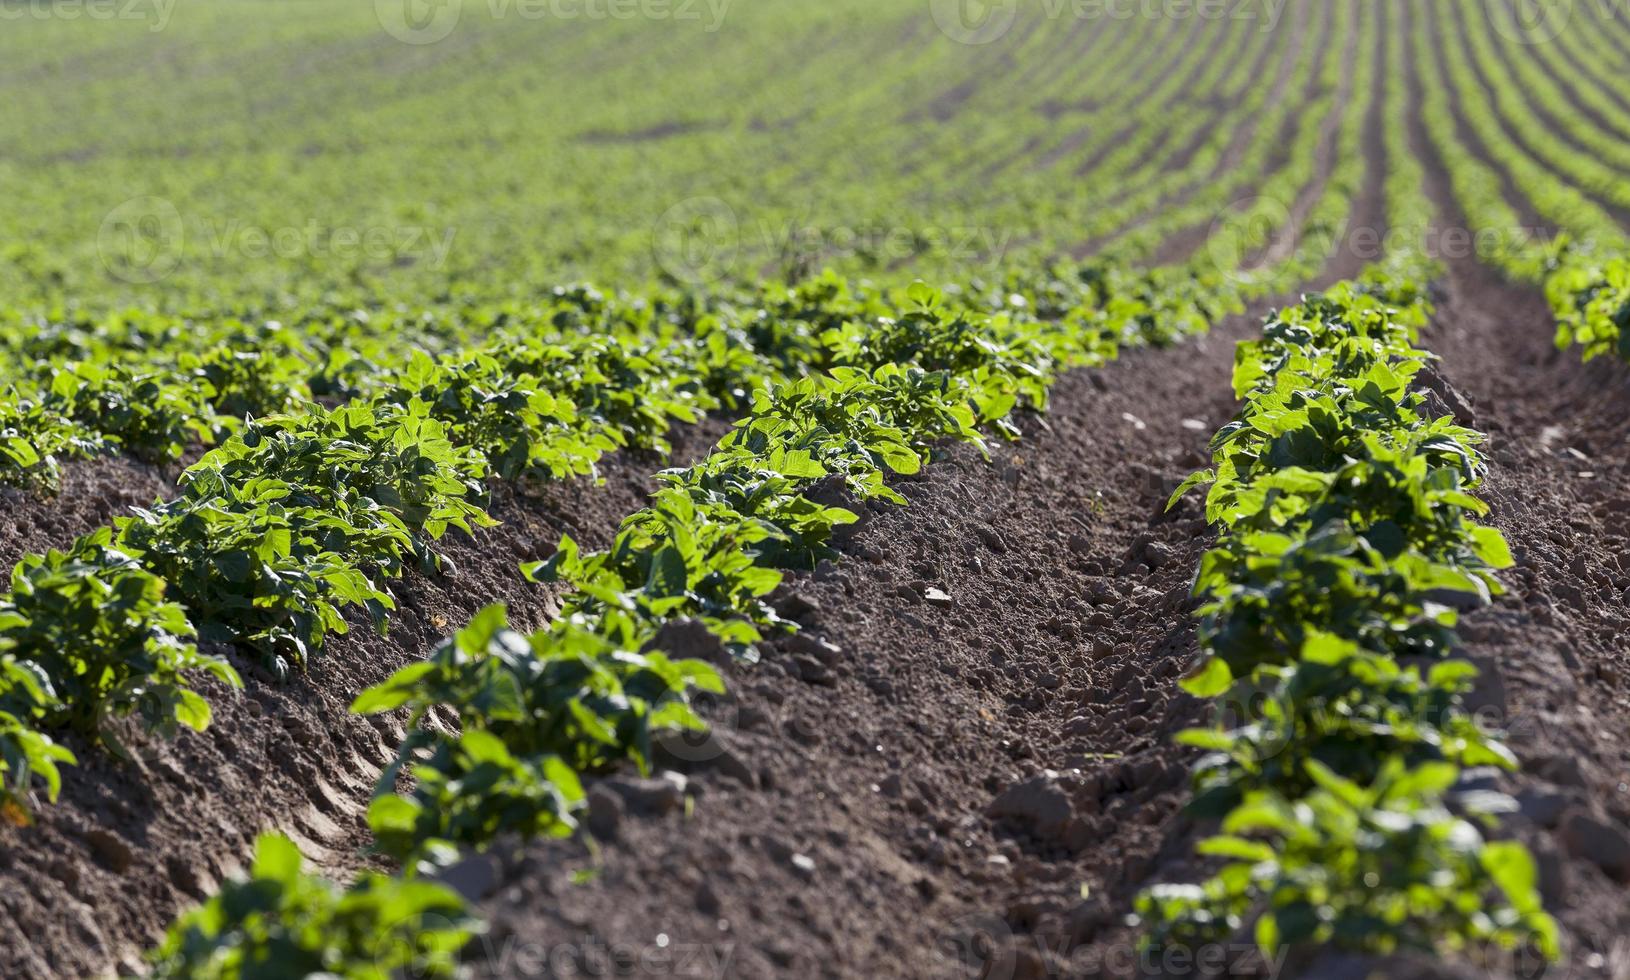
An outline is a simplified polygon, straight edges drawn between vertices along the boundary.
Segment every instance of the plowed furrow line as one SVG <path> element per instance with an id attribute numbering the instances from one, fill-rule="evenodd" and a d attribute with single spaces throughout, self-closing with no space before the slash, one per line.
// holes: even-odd
<path id="1" fill-rule="evenodd" d="M 1054 390 L 1052 412 L 1019 443 L 997 447 L 989 465 L 962 448 L 898 486 L 911 505 L 870 514 L 837 566 L 794 578 L 786 590 L 813 642 L 778 642 L 757 668 L 740 669 L 728 684 L 737 700 L 713 712 L 725 755 L 688 768 L 702 791 L 691 820 L 634 813 L 606 817 L 599 832 L 611 839 L 590 852 L 583 842 L 537 843 L 495 860 L 499 872 L 484 908 L 502 942 L 477 964 L 494 977 L 514 968 L 500 957 L 511 947 L 581 952 L 592 942 L 648 944 L 653 927 L 681 949 L 723 955 L 727 976 L 811 975 L 944 977 L 965 975 L 955 944 L 1017 894 L 1035 898 L 1034 915 L 1070 916 L 1085 881 L 1102 891 L 1120 883 L 1124 867 L 1157 853 L 1186 775 L 1167 738 L 1194 717 L 1197 705 L 1176 693 L 1175 679 L 1193 650 L 1187 584 L 1207 531 L 1194 512 L 1163 517 L 1164 498 L 1203 453 L 1208 431 L 1228 414 L 1228 343 L 1252 328 L 1242 317 L 1214 334 L 1169 351 L 1133 351 L 1108 370 L 1067 374 Z M 1079 768 L 1100 787 L 1102 807 L 1066 827 L 991 812 L 992 799 L 1048 768 Z"/>
<path id="2" fill-rule="evenodd" d="M 1200 719 L 1203 705 L 1178 691 L 1177 678 L 1195 655 L 1190 592 L 1194 567 L 1213 536 L 1193 501 L 1168 514 L 1165 501 L 1183 476 L 1206 461 L 1210 432 L 1231 414 L 1232 343 L 1257 331 L 1255 311 L 1174 349 L 1129 351 L 1107 370 L 1071 372 L 1054 387 L 1049 414 L 1027 424 L 1023 441 L 994 447 L 990 463 L 964 446 L 897 485 L 911 506 L 875 509 L 841 545 L 845 560 L 791 578 L 777 599 L 803 626 L 800 638 L 776 640 L 759 666 L 729 669 L 732 701 L 711 706 L 712 739 L 659 760 L 687 773 L 698 803 L 688 818 L 656 801 L 638 805 L 646 784 L 619 776 L 619 790 L 592 792 L 590 828 L 600 841 L 537 842 L 482 858 L 481 910 L 493 927 L 474 963 L 484 976 L 508 976 L 522 955 L 550 955 L 575 966 L 613 948 L 674 950 L 708 976 L 954 977 L 1015 968 L 1020 976 L 1067 975 L 1086 957 L 1101 957 L 1132 892 L 1187 841 L 1181 815 L 1191 760 L 1170 736 Z M 1383 202 L 1364 199 L 1354 213 L 1377 215 Z"/>
<path id="3" fill-rule="evenodd" d="M 1602 839 L 1584 836 L 1596 825 L 1630 827 L 1630 805 L 1622 788 L 1630 782 L 1630 591 L 1630 469 L 1630 372 L 1607 359 L 1587 365 L 1551 346 L 1551 311 L 1537 289 L 1506 284 L 1493 271 L 1466 257 L 1450 262 L 1446 297 L 1429 338 L 1446 377 L 1468 397 L 1477 428 L 1490 434 L 1490 473 L 1482 494 L 1493 506 L 1492 521 L 1509 538 L 1518 566 L 1505 577 L 1511 589 L 1492 606 L 1470 614 L 1463 630 L 1464 651 L 1489 675 L 1476 694 L 1476 706 L 1490 723 L 1506 728 L 1523 770 L 1506 785 L 1524 805 L 1506 827 L 1531 846 L 1540 861 L 1543 898 L 1570 934 L 1569 968 L 1586 976 L 1593 961 L 1621 971 L 1630 965 L 1623 937 L 1630 933 L 1630 895 L 1624 888 L 1630 868 L 1606 867 Z M 1429 193 L 1447 227 L 1465 226 L 1438 161 L 1426 153 Z"/>
<path id="4" fill-rule="evenodd" d="M 1441 36 L 1434 28 L 1432 14 L 1421 11 L 1417 5 L 1409 5 L 1409 24 L 1407 36 L 1413 38 L 1413 56 L 1407 60 L 1412 105 L 1420 106 L 1422 85 L 1436 85 L 1450 94 L 1449 109 L 1454 116 L 1457 142 L 1499 178 L 1504 199 L 1520 216 L 1525 226 L 1554 236 L 1556 229 L 1535 208 L 1533 202 L 1518 186 L 1511 173 L 1493 155 L 1462 112 L 1459 101 L 1465 95 L 1447 86 Z M 1417 146 L 1432 146 L 1418 112 L 1412 113 L 1412 126 L 1419 129 Z M 1422 76 L 1422 62 L 1433 58 L 1429 74 Z M 1496 229 L 1508 233 L 1510 229 Z"/>
<path id="5" fill-rule="evenodd" d="M 1257 111 L 1244 116 L 1231 114 L 1217 124 L 1231 137 L 1212 166 L 1197 172 L 1191 164 L 1200 147 L 1213 138 L 1214 128 L 1209 126 L 1199 136 L 1194 147 L 1185 149 L 1171 177 L 1180 181 L 1154 195 L 1145 194 L 1135 208 L 1128 208 L 1124 201 L 1116 205 L 1129 216 L 1118 228 L 1097 234 L 1069 249 L 1073 258 L 1081 259 L 1097 254 L 1119 239 L 1159 219 L 1162 213 L 1188 204 L 1199 194 L 1223 181 L 1237 179 L 1242 163 L 1253 150 L 1275 136 L 1261 124 L 1262 115 L 1274 113 L 1284 102 L 1304 53 L 1309 50 L 1322 51 L 1323 45 L 1311 49 L 1305 48 L 1309 19 L 1307 6 L 1298 6 L 1294 13 L 1294 26 L 1278 28 L 1290 34 L 1275 73 L 1270 93 Z M 1242 89 L 1231 102 L 1244 102 L 1247 94 Z M 1322 38 L 1328 41 L 1330 28 L 1327 19 Z"/>

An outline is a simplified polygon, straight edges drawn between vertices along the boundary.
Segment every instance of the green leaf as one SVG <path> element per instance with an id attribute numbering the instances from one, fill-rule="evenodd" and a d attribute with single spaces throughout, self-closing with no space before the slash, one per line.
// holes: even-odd
<path id="1" fill-rule="evenodd" d="M 1182 689 L 1193 696 L 1201 698 L 1213 698 L 1221 696 L 1232 686 L 1234 678 L 1228 666 L 1221 658 L 1213 656 L 1207 658 L 1193 671 L 1182 679 L 1181 684 Z"/>
<path id="2" fill-rule="evenodd" d="M 1266 844 L 1232 836 L 1214 836 L 1203 841 L 1196 847 L 1197 853 L 1207 856 L 1228 858 L 1256 863 L 1275 861 L 1275 851 Z"/>
<path id="3" fill-rule="evenodd" d="M 1182 482 L 1169 498 L 1166 507 L 1167 512 L 1172 510 L 1188 492 L 1196 487 L 1213 483 L 1217 481 L 1217 472 L 1212 469 L 1204 469 L 1191 475 Z"/>
<path id="4" fill-rule="evenodd" d="M 418 682 L 436 669 L 433 663 L 423 661 L 401 668 L 385 681 L 362 692 L 354 701 L 350 708 L 353 713 L 365 715 L 376 714 L 396 709 L 408 703 L 417 693 Z"/>
<path id="5" fill-rule="evenodd" d="M 292 885 L 300 876 L 303 860 L 296 845 L 285 836 L 275 833 L 266 833 L 257 838 L 253 874 L 258 878 L 264 878 Z"/>

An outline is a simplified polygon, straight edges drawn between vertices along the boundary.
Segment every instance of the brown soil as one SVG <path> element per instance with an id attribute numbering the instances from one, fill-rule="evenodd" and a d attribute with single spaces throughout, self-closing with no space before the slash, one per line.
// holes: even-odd
<path id="1" fill-rule="evenodd" d="M 1523 765 L 1522 775 L 1500 781 L 1521 798 L 1524 810 L 1505 825 L 1540 857 L 1545 900 L 1570 932 L 1572 975 L 1620 978 L 1630 971 L 1630 862 L 1606 871 L 1614 845 L 1630 846 L 1630 597 L 1630 453 L 1630 368 L 1605 359 L 1584 365 L 1575 350 L 1555 349 L 1551 313 L 1537 290 L 1509 285 L 1474 260 L 1451 260 L 1445 299 L 1426 345 L 1443 358 L 1444 375 L 1470 399 L 1477 428 L 1489 435 L 1490 476 L 1482 494 L 1493 507 L 1492 520 L 1511 541 L 1518 567 L 1506 577 L 1510 590 L 1493 607 L 1469 616 L 1463 637 L 1467 651 L 1493 679 L 1480 693 L 1493 717 L 1503 721 Z M 1428 167 L 1427 189 L 1446 227 L 1466 226 L 1439 160 L 1417 129 L 1416 148 Z"/>
<path id="2" fill-rule="evenodd" d="M 1208 432 L 1229 414 L 1226 344 L 1253 329 L 1242 320 L 1189 347 L 1133 354 L 1111 369 L 1063 378 L 1049 419 L 987 463 L 963 449 L 902 486 L 912 505 L 871 515 L 837 566 L 794 579 L 783 597 L 813 639 L 778 643 L 763 667 L 736 673 L 733 700 L 711 712 L 722 730 L 714 744 L 680 750 L 666 764 L 688 774 L 693 810 L 650 812 L 651 787 L 624 776 L 603 785 L 595 840 L 501 848 L 454 876 L 474 886 L 493 925 L 477 963 L 492 977 L 589 970 L 616 954 L 635 975 L 1002 977 L 1135 975 L 1134 933 L 1118 924 L 1139 887 L 1196 875 L 1189 853 L 1197 831 L 1181 814 L 1189 757 L 1169 745 L 1172 732 L 1202 718 L 1204 707 L 1176 691 L 1174 678 L 1194 653 L 1187 586 L 1210 533 L 1192 509 L 1161 515 L 1165 494 L 1201 458 Z M 1508 596 L 1468 620 L 1465 649 L 1489 674 L 1478 704 L 1508 727 L 1524 771 L 1496 781 L 1519 794 L 1525 808 L 1505 825 L 1540 855 L 1547 901 L 1565 924 L 1574 976 L 1609 976 L 1629 962 L 1630 908 L 1611 846 L 1630 824 L 1630 659 L 1624 654 L 1630 590 L 1626 370 L 1550 352 L 1544 310 L 1531 292 L 1501 286 L 1475 267 L 1456 267 L 1429 342 L 1493 439 L 1487 497 L 1522 561 Z M 1302 976 L 1454 976 L 1450 966 L 1328 957 L 1291 963 Z"/>
<path id="3" fill-rule="evenodd" d="M 0 572 L 9 576 L 11 568 L 24 556 L 71 545 L 76 537 L 109 523 L 132 506 L 149 506 L 173 489 L 174 475 L 124 457 L 108 457 L 94 460 L 79 460 L 63 463 L 61 484 L 56 494 L 46 495 L 16 489 L 0 489 L 0 507 L 6 515 L 0 526 Z"/>

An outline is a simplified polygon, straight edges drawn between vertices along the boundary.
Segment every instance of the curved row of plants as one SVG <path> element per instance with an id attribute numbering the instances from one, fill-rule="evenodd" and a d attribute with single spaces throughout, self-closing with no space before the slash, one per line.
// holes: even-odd
<path id="1" fill-rule="evenodd" d="M 811 564 L 850 511 L 812 504 L 798 491 L 840 480 L 844 492 L 862 499 L 897 499 L 883 480 L 884 469 L 914 469 L 936 440 L 979 438 L 980 429 L 1013 435 L 1007 416 L 1017 408 L 1042 408 L 1050 373 L 1067 366 L 1105 363 L 1125 344 L 1166 344 L 1203 330 L 1245 299 L 1299 280 L 1330 245 L 1328 239 L 1304 235 L 1301 249 L 1244 277 L 1239 263 L 1209 259 L 1217 274 L 1202 276 L 1181 267 L 1130 274 L 1106 266 L 1066 267 L 943 295 L 913 286 L 896 308 L 827 276 L 807 304 L 833 313 L 789 332 L 810 348 L 800 366 L 812 374 L 768 373 L 748 419 L 715 456 L 662 491 L 653 508 L 631 518 L 611 553 L 584 557 L 569 540 L 542 574 L 566 578 L 577 590 L 567 613 L 552 627 L 523 641 L 505 630 L 499 610 L 489 610 L 427 663 L 415 666 L 358 702 L 367 711 L 410 705 L 421 715 L 443 703 L 464 722 L 452 740 L 416 729 L 398 765 L 414 767 L 416 795 L 397 798 L 390 774 L 369 814 L 381 848 L 406 859 L 409 870 L 505 831 L 569 833 L 581 804 L 581 774 L 649 760 L 651 740 L 666 729 L 683 729 L 695 722 L 685 701 L 692 690 L 716 682 L 709 669 L 667 661 L 662 629 L 702 627 L 732 651 L 747 656 L 760 630 L 782 626 L 759 598 L 780 579 L 776 568 Z M 1326 181 L 1311 206 L 1308 222 L 1335 222 L 1349 208 L 1358 170 L 1348 166 Z M 230 961 L 243 937 L 225 929 L 200 942 Z M 1348 123 L 1342 141 L 1356 139 L 1356 125 Z M 761 325 L 771 318 L 761 313 L 746 320 Z"/>
<path id="2" fill-rule="evenodd" d="M 1456 199 L 1478 241 L 1479 257 L 1516 281 L 1543 285 L 1556 320 L 1558 348 L 1578 347 L 1586 360 L 1608 353 L 1630 362 L 1630 264 L 1625 257 L 1630 241 L 1609 214 L 1510 142 L 1491 108 L 1475 94 L 1479 87 L 1460 48 L 1445 41 L 1446 65 L 1433 55 L 1427 30 L 1413 31 L 1413 56 L 1422 68 L 1421 119 L 1449 178 Z M 1505 196 L 1500 169 L 1509 176 L 1540 217 L 1563 234 L 1553 239 L 1545 230 L 1527 227 Z M 1455 110 L 1448 96 L 1459 92 L 1458 112 L 1491 161 L 1486 163 L 1460 141 Z M 1496 71 L 1488 79 L 1507 105 L 1515 98 L 1510 78 Z"/>
<path id="3" fill-rule="evenodd" d="M 61 312 L 47 319 L 13 315 L 0 324 L 0 384 L 0 484 L 53 490 L 62 460 L 119 451 L 152 462 L 174 462 L 195 447 L 217 445 L 243 431 L 245 418 L 302 413 L 356 401 L 389 401 L 420 381 L 425 356 L 443 364 L 503 357 L 515 346 L 554 345 L 562 348 L 541 380 L 553 384 L 574 370 L 572 362 L 611 358 L 618 347 L 633 351 L 628 361 L 656 358 L 678 386 L 712 387 L 739 400 L 766 371 L 796 374 L 823 369 L 820 332 L 847 319 L 890 315 L 904 291 L 822 274 L 796 283 L 707 290 L 660 289 L 613 296 L 583 285 L 558 288 L 533 303 L 453 304 L 369 311 L 315 306 L 294 323 L 267 322 L 245 311 L 227 316 L 131 312 L 103 318 Z M 1045 293 L 1051 313 L 1093 306 L 1113 294 L 1128 303 L 1156 302 L 1191 277 L 1176 269 L 1141 277 L 1123 275 L 1103 262 L 973 282 L 947 300 L 971 311 L 1037 315 L 1025 305 L 1033 294 Z M 580 369 L 589 377 L 605 372 L 592 365 Z M 636 370 L 613 362 L 607 371 Z"/>
<path id="4" fill-rule="evenodd" d="M 775 286 L 702 290 L 657 289 L 630 296 L 607 297 L 586 286 L 559 289 L 542 303 L 443 302 L 421 309 L 395 309 L 375 303 L 347 304 L 336 298 L 304 308 L 292 323 L 254 307 L 170 316 L 130 310 L 110 317 L 60 309 L 43 316 L 10 313 L 0 325 L 0 349 L 9 355 L 0 371 L 0 484 L 50 490 L 57 484 L 60 460 L 120 451 L 152 462 L 175 462 L 195 446 L 216 444 L 240 431 L 244 417 L 299 411 L 312 404 L 330 406 L 391 382 L 386 373 L 403 371 L 404 352 L 419 349 L 450 356 L 497 333 L 564 340 L 589 335 L 642 338 L 660 326 L 688 335 L 712 323 L 768 313 L 768 323 L 802 313 L 798 291 Z M 1260 124 L 1240 177 L 1213 187 L 1178 213 L 1138 229 L 1134 241 L 1117 245 L 1115 259 L 1149 247 L 1186 225 L 1207 220 L 1227 203 L 1229 188 L 1248 186 L 1286 120 L 1297 118 L 1299 134 L 1291 165 L 1277 176 L 1278 198 L 1290 199 L 1309 179 L 1319 120 L 1331 106 L 1327 96 L 1292 118 L 1289 104 Z M 1218 231 L 1224 236 L 1292 235 L 1275 208 L 1256 208 L 1230 218 Z M 1248 244 L 1225 239 L 1192 264 L 1199 274 L 1227 271 L 1226 260 L 1241 258 Z M 1121 146 L 1093 169 L 1109 190 L 1131 176 L 1130 164 L 1138 161 Z M 1198 181 L 1226 143 L 1213 138 L 1181 176 Z M 984 310 L 1007 299 L 976 284 L 971 294 L 955 298 Z M 882 290 L 866 289 L 863 301 L 844 308 L 880 315 L 887 311 Z M 1332 88 L 1339 78 L 1339 58 L 1328 58 L 1323 83 Z M 1203 106 L 1184 110 L 1191 127 L 1214 117 Z M 1301 270 L 1290 270 L 1263 288 L 1290 285 Z M 1265 95 L 1265 89 L 1236 110 L 1250 113 Z M 1113 233 L 1120 223 L 1098 221 L 1095 234 Z M 1122 222 L 1137 212 L 1120 210 Z"/>
<path id="5" fill-rule="evenodd" d="M 1118 143 L 1128 115 L 1173 74 L 1220 59 L 1229 68 L 1250 65 L 1240 50 L 1278 37 L 1255 22 L 1209 17 L 1050 20 L 1035 3 L 1000 44 L 974 51 L 945 37 L 921 2 L 841 0 L 812 13 L 796 3 L 733 11 L 724 22 L 579 21 L 563 32 L 474 12 L 457 29 L 465 44 L 441 61 L 389 42 L 372 11 L 327 11 L 302 19 L 274 12 L 213 11 L 176 21 L 176 32 L 93 35 L 68 24 L 42 24 L 54 50 L 111 60 L 161 49 L 177 70 L 162 96 L 136 92 L 121 113 L 108 110 L 117 80 L 101 76 L 68 86 L 33 45 L 12 38 L 3 45 L 12 63 L 43 78 L 4 121 L 20 167 L 56 167 L 57 183 L 22 188 L 0 257 L 15 303 L 174 301 L 288 294 L 297 309 L 357 282 L 377 283 L 383 297 L 433 296 L 450 282 L 498 296 L 565 277 L 643 285 L 665 264 L 650 247 L 653 220 L 688 197 L 717 197 L 735 210 L 742 228 L 733 273 L 797 275 L 810 249 L 786 234 L 807 232 L 846 275 L 878 274 L 900 260 L 928 279 L 962 279 L 994 266 L 1000 255 L 966 247 L 955 231 L 1006 231 L 1042 239 L 1026 260 L 1060 252 L 1073 226 L 1054 217 L 1086 196 L 1112 201 L 1118 189 L 1086 165 Z M 172 201 L 185 224 L 172 273 L 151 284 L 151 257 L 99 259 L 96 220 L 138 192 Z M 293 80 L 291 97 L 250 121 L 220 105 L 218 88 L 198 80 L 227 63 L 253 92 L 290 84 L 275 48 L 287 42 L 342 52 L 355 45 L 377 45 L 342 78 L 324 70 Z M 399 230 L 453 236 L 445 253 L 395 235 L 383 256 L 329 242 L 333 231 Z M 571 98 L 538 105 L 524 118 L 478 97 L 495 84 L 514 94 L 548 89 L 569 74 Z M 242 237 L 251 230 L 274 233 L 313 218 L 323 227 L 316 241 L 288 250 Z M 676 89 L 640 90 L 633 60 L 662 67 Z M 1208 109 L 1215 91 L 1197 83 L 1182 93 L 1182 110 Z M 185 121 L 183 166 L 157 166 Z M 506 220 L 492 221 L 490 190 L 507 187 Z M 753 163 L 740 173 L 719 170 L 723 157 Z M 811 187 L 823 188 L 819 208 L 811 208 Z"/>
<path id="6" fill-rule="evenodd" d="M 1180 742 L 1204 749 L 1190 812 L 1221 827 L 1197 848 L 1216 872 L 1201 884 L 1159 885 L 1140 896 L 1136 907 L 1152 945 L 1196 947 L 1251 933 L 1270 958 L 1286 947 L 1333 946 L 1364 951 L 1506 949 L 1530 944 L 1549 959 L 1559 955 L 1557 926 L 1540 904 L 1535 861 L 1521 844 L 1485 837 L 1513 800 L 1461 780 L 1469 769 L 1516 766 L 1498 735 L 1481 727 L 1464 702 L 1478 670 L 1455 656 L 1457 610 L 1485 604 L 1501 589 L 1494 572 L 1513 563 L 1501 533 L 1476 521 L 1488 508 L 1474 494 L 1484 474 L 1480 434 L 1457 424 L 1429 394 L 1433 358 L 1416 344 L 1430 312 L 1423 270 L 1395 268 L 1340 285 L 1269 317 L 1261 339 L 1242 343 L 1233 382 L 1243 408 L 1212 440 L 1216 468 L 1193 475 L 1174 497 L 1207 483 L 1206 514 L 1224 533 L 1198 569 L 1202 663 L 1182 684 L 1196 696 L 1217 699 L 1217 723 L 1179 735 Z"/>
<path id="7" fill-rule="evenodd" d="M 449 298 L 421 308 L 397 308 L 359 290 L 344 291 L 302 307 L 293 318 L 253 303 L 178 315 L 131 311 L 105 316 L 69 308 L 27 315 L 12 311 L 0 319 L 0 384 L 0 484 L 52 490 L 63 459 L 122 452 L 153 462 L 175 462 L 195 447 L 215 445 L 242 430 L 242 419 L 334 405 L 391 383 L 388 373 L 404 371 L 405 352 L 419 349 L 450 356 L 499 334 L 564 341 L 590 335 L 643 338 L 659 328 L 690 335 L 714 322 L 776 322 L 805 313 L 799 288 L 722 286 L 701 290 L 661 288 L 612 297 L 579 285 L 556 290 L 541 303 Z M 1258 121 L 1242 166 L 1224 182 L 1207 181 L 1230 136 L 1225 125 L 1210 137 L 1186 168 L 1147 188 L 1144 172 L 1157 162 L 1128 151 L 1146 144 L 1143 136 L 1115 148 L 1087 172 L 1095 189 L 1110 197 L 1131 182 L 1125 208 L 1098 208 L 1084 227 L 1095 237 L 1111 234 L 1146 207 L 1187 185 L 1204 189 L 1183 208 L 1137 229 L 1132 241 L 1117 244 L 1111 264 L 1124 265 L 1174 233 L 1230 210 L 1229 197 L 1252 185 L 1285 125 L 1296 123 L 1297 141 L 1266 198 L 1290 200 L 1312 179 L 1311 162 L 1342 66 L 1340 57 L 1328 57 L 1320 81 L 1327 95 L 1299 108 L 1281 98 L 1276 113 Z M 1294 235 L 1270 200 L 1231 216 L 1216 230 L 1221 237 L 1190 265 L 1197 274 L 1229 273 L 1228 261 L 1242 259 L 1253 237 Z M 1016 287 L 997 293 L 995 279 L 949 298 L 982 310 L 999 309 Z M 1183 138 L 1165 141 L 1171 150 L 1217 118 L 1207 106 L 1183 107 Z M 847 309 L 886 316 L 886 291 L 867 286 Z M 1231 110 L 1240 120 L 1255 119 L 1269 89 L 1260 85 Z M 1262 289 L 1292 286 L 1306 269 L 1285 270 Z M 1311 49 L 1298 57 L 1304 79 L 1315 59 Z M 1118 101 L 1085 118 L 1113 117 Z M 1278 50 L 1291 32 L 1275 32 L 1272 46 Z M 1170 83 L 1159 90 L 1163 99 L 1177 98 Z M 1344 6 L 1335 21 L 1352 16 Z"/>

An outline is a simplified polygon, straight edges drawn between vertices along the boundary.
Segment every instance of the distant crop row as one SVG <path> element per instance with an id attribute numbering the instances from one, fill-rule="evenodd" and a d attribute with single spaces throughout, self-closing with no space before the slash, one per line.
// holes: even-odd
<path id="1" fill-rule="evenodd" d="M 1482 257 L 1517 281 L 1544 285 L 1556 319 L 1559 347 L 1578 346 L 1586 359 L 1608 353 L 1630 361 L 1630 296 L 1625 259 L 1630 243 L 1620 222 L 1600 204 L 1630 205 L 1624 191 L 1627 159 L 1621 151 L 1605 152 L 1558 86 L 1553 56 L 1546 45 L 1532 46 L 1546 55 L 1552 71 L 1543 73 L 1526 60 L 1528 48 L 1497 60 L 1486 17 L 1510 17 L 1507 5 L 1458 3 L 1414 8 L 1417 16 L 1433 21 L 1432 30 L 1415 29 L 1411 54 L 1421 71 L 1421 119 L 1452 184 L 1454 196 L 1471 230 L 1492 233 L 1493 247 Z M 1556 239 L 1528 225 L 1506 196 L 1502 172 L 1541 218 L 1561 234 Z M 1590 153 L 1567 151 L 1535 111 L 1536 105 L 1571 137 L 1592 148 Z M 1470 148 L 1461 137 L 1457 121 L 1462 119 L 1477 145 Z M 1457 21 L 1470 39 L 1470 57 L 1458 38 Z M 1432 37 L 1439 38 L 1445 57 L 1437 57 Z M 1573 86 L 1576 94 L 1589 86 Z"/>
<path id="2" fill-rule="evenodd" d="M 1280 31 L 1243 18 L 1042 19 L 1043 5 L 1030 3 L 1022 25 L 1000 46 L 977 50 L 946 39 L 918 0 L 840 0 L 820 6 L 777 1 L 731 7 L 722 23 L 525 19 L 514 5 L 465 4 L 457 33 L 439 45 L 393 44 L 372 9 L 325 9 L 298 16 L 245 3 L 181 11 L 157 34 L 138 24 L 39 19 L 0 39 L 0 59 L 30 80 L 0 124 L 0 141 L 19 148 L 15 168 L 51 168 L 52 182 L 26 182 L 0 221 L 0 281 L 14 304 L 41 309 L 70 304 L 103 313 L 127 303 L 221 309 L 273 299 L 292 310 L 343 295 L 388 301 L 456 289 L 492 302 L 575 276 L 642 289 L 658 278 L 690 271 L 653 250 L 653 233 L 678 203 L 720 201 L 735 227 L 698 236 L 730 278 L 799 277 L 828 266 L 848 275 L 885 275 L 908 263 L 910 275 L 950 281 L 1072 252 L 1088 219 L 1119 204 L 1206 139 L 1170 192 L 1207 187 L 1228 131 L 1258 121 L 1245 101 L 1265 86 L 1245 68 L 1272 71 L 1300 49 L 1293 19 L 1313 38 L 1329 36 L 1332 17 L 1320 4 L 1292 14 Z M 386 233 L 385 254 L 350 255 L 325 244 L 333 233 Z M 170 68 L 163 86 L 129 87 L 129 73 L 160 60 Z M 1175 120 L 1171 132 L 1135 124 L 1140 106 Z M 248 244 L 294 231 L 298 248 L 272 251 Z M 964 249 L 958 231 L 1006 240 Z M 240 88 L 224 96 L 216 82 L 228 64 Z M 445 255 L 413 244 L 421 234 L 447 241 Z M 494 193 L 503 195 L 502 220 L 493 220 Z M 112 241 L 95 240 L 103 215 Z M 641 85 L 651 71 L 670 84 Z"/>

